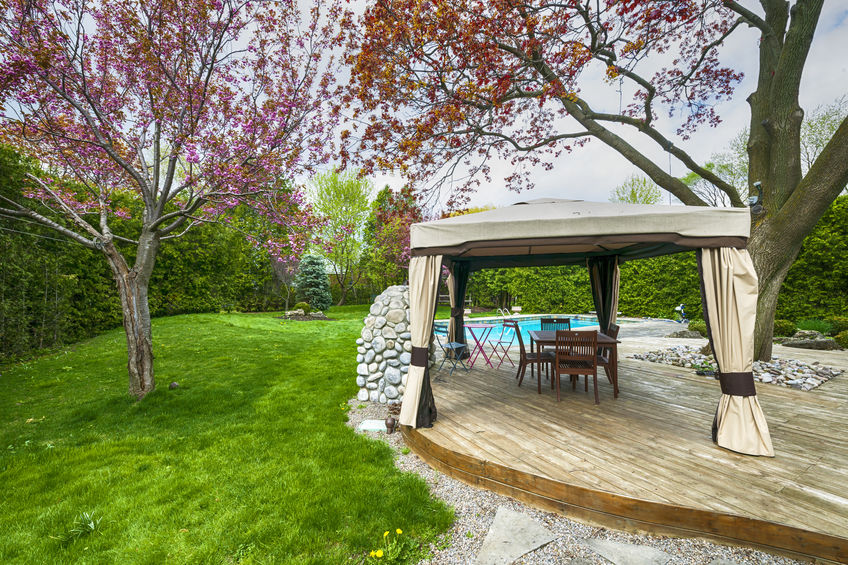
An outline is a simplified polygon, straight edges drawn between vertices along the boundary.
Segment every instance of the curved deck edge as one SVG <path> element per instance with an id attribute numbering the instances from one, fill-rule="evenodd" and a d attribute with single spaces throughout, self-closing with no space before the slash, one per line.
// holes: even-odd
<path id="1" fill-rule="evenodd" d="M 541 509 L 554 512 L 580 521 L 620 530 L 684 537 L 705 538 L 725 544 L 750 547 L 799 559 L 828 563 L 848 563 L 848 539 L 748 517 L 637 499 L 598 490 L 594 490 L 514 469 L 445 448 L 410 427 L 402 426 L 401 431 L 407 446 L 430 466 L 462 482 L 507 496 Z"/>

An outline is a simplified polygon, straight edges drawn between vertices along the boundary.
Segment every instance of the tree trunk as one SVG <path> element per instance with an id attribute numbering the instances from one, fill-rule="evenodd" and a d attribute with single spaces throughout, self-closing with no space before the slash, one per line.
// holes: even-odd
<path id="1" fill-rule="evenodd" d="M 759 280 L 759 293 L 757 305 L 757 315 L 755 329 L 755 345 L 754 356 L 756 360 L 765 361 L 771 361 L 772 352 L 774 323 L 779 293 L 783 282 L 797 254 L 797 249 L 793 254 L 784 249 L 785 254 L 779 259 L 775 259 L 775 247 L 782 247 L 779 242 L 765 242 L 761 245 L 769 247 L 771 252 L 761 253 L 753 252 L 752 257 Z"/>
<path id="2" fill-rule="evenodd" d="M 135 266 L 131 269 L 118 249 L 111 242 L 104 244 L 103 251 L 112 269 L 120 296 L 122 308 L 123 322 L 127 341 L 129 385 L 129 394 L 140 400 L 155 389 L 153 354 L 152 331 L 148 300 L 148 286 L 159 242 L 157 237 L 144 233 L 140 239 L 139 250 Z"/>
<path id="3" fill-rule="evenodd" d="M 347 276 L 343 277 L 337 274 L 337 281 L 339 285 L 340 291 L 340 299 L 336 306 L 341 306 L 345 305 L 347 293 L 349 289 L 347 285 Z"/>

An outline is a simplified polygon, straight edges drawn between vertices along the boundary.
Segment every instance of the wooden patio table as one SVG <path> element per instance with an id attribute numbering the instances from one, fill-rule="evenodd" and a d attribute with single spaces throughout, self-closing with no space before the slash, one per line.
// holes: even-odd
<path id="1" fill-rule="evenodd" d="M 619 392 L 618 383 L 618 368 L 617 345 L 619 341 L 598 331 L 597 341 L 599 348 L 610 348 L 610 363 L 609 363 L 614 390 L 614 396 L 617 397 Z M 556 343 L 556 331 L 546 330 L 532 330 L 528 332 L 531 339 L 530 347 L 531 353 L 534 351 L 534 343 L 540 346 L 550 346 L 555 347 Z M 576 330 L 579 331 L 587 331 L 585 330 Z"/>

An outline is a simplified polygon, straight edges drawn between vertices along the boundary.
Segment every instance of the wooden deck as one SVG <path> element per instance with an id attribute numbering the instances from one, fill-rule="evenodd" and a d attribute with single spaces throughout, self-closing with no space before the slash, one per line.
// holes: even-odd
<path id="1" fill-rule="evenodd" d="M 575 393 L 566 382 L 559 404 L 545 379 L 541 397 L 528 373 L 522 386 L 517 388 L 513 369 L 483 369 L 482 357 L 471 371 L 436 372 L 432 383 L 439 413 L 432 429 L 403 429 L 408 446 L 432 466 L 459 479 L 580 520 L 625 530 L 700 537 L 801 557 L 848 563 L 848 374 L 836 378 L 810 393 L 759 384 L 759 399 L 768 420 L 776 458 L 742 456 L 717 447 L 711 440 L 710 428 L 720 393 L 718 381 L 697 376 L 685 369 L 625 359 L 620 362 L 620 396 L 616 400 L 605 377 L 599 376 L 601 403 L 594 406 L 591 385 L 585 394 L 582 377 Z"/>

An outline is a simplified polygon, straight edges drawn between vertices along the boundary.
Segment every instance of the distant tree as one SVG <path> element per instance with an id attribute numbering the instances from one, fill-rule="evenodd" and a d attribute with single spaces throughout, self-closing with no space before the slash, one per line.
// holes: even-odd
<path id="1" fill-rule="evenodd" d="M 329 285 L 329 280 L 326 272 L 323 258 L 316 255 L 307 255 L 301 260 L 298 273 L 295 279 L 295 284 L 297 291 L 297 299 L 308 303 L 313 310 L 325 311 L 332 305 L 332 298 Z"/>
<path id="2" fill-rule="evenodd" d="M 802 169 L 805 174 L 809 171 L 836 132 L 840 125 L 848 116 L 848 96 L 842 96 L 830 104 L 817 106 L 804 121 L 801 128 L 801 147 Z"/>
<path id="3" fill-rule="evenodd" d="M 406 280 L 410 256 L 410 226 L 414 223 L 424 221 L 423 211 L 411 189 L 407 186 L 396 192 L 387 186 L 379 192 L 372 205 L 372 210 L 365 228 L 365 238 L 368 246 L 366 253 L 367 268 L 372 282 L 382 289 L 391 284 L 399 284 Z"/>
<path id="4" fill-rule="evenodd" d="M 631 175 L 626 181 L 614 189 L 609 199 L 612 202 L 617 202 L 637 204 L 658 204 L 662 198 L 661 192 L 658 186 L 651 180 L 643 176 L 635 175 Z"/>
<path id="5" fill-rule="evenodd" d="M 333 171 L 317 175 L 310 180 L 308 192 L 316 213 L 323 219 L 323 226 L 319 231 L 324 256 L 328 260 L 341 292 L 338 305 L 344 305 L 348 291 L 362 278 L 361 259 L 363 247 L 363 230 L 370 211 L 370 197 L 373 190 L 373 182 L 351 171 L 343 173 Z"/>

